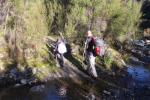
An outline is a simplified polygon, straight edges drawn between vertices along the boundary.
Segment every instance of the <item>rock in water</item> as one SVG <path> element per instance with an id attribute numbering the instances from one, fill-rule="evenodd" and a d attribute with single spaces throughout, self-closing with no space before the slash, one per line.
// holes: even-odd
<path id="1" fill-rule="evenodd" d="M 17 79 L 18 73 L 17 74 L 17 69 L 15 68 L 11 70 L 9 74 L 9 77 L 12 78 Z"/>
<path id="2" fill-rule="evenodd" d="M 43 92 L 45 88 L 45 86 L 43 85 L 38 85 L 40 86 L 35 86 L 30 89 L 31 92 Z"/>
<path id="3" fill-rule="evenodd" d="M 32 71 L 33 74 L 36 74 L 37 73 L 37 69 L 35 68 L 33 68 Z"/>
<path id="4" fill-rule="evenodd" d="M 25 85 L 26 83 L 27 85 L 27 80 L 26 79 L 22 79 L 21 82 L 21 84 Z"/>
<path id="5" fill-rule="evenodd" d="M 96 96 L 94 94 L 90 94 L 87 96 L 87 100 L 96 100 Z"/>
<path id="6" fill-rule="evenodd" d="M 66 87 L 61 87 L 59 90 L 59 95 L 61 96 L 65 96 L 67 94 L 67 90 Z"/>
<path id="7" fill-rule="evenodd" d="M 22 85 L 20 84 L 15 84 L 14 88 L 15 87 L 18 87 Z"/>
<path id="8" fill-rule="evenodd" d="M 104 90 L 103 93 L 108 94 L 106 95 L 111 95 L 111 92 Z"/>

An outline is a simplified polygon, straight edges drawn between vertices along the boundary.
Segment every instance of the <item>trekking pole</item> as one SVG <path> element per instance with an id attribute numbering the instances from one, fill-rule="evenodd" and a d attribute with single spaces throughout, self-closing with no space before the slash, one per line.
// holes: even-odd
<path id="1" fill-rule="evenodd" d="M 87 45 L 87 43 L 86 45 L 87 41 L 87 39 L 84 43 L 84 48 L 83 55 L 82 55 L 85 60 L 86 51 Z M 82 62 L 82 65 L 84 68 L 86 70 L 84 62 Z"/>
<path id="2" fill-rule="evenodd" d="M 63 36 L 62 32 L 58 31 L 60 32 L 58 32 L 62 39 L 64 40 L 64 36 Z"/>
<path id="3" fill-rule="evenodd" d="M 67 42 L 64 37 L 62 33 L 63 32 L 59 32 L 59 33 L 61 37 L 61 38 L 66 45 L 67 43 Z"/>

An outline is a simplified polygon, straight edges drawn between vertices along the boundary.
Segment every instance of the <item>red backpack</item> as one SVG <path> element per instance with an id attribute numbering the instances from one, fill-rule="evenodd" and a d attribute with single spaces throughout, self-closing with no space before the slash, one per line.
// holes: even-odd
<path id="1" fill-rule="evenodd" d="M 100 52 L 100 47 L 95 47 L 95 52 L 96 56 L 99 56 Z"/>
<path id="2" fill-rule="evenodd" d="M 103 40 L 104 39 L 98 38 L 94 38 L 94 40 L 95 46 L 94 51 L 97 57 L 98 56 L 103 56 L 105 53 L 105 44 Z"/>

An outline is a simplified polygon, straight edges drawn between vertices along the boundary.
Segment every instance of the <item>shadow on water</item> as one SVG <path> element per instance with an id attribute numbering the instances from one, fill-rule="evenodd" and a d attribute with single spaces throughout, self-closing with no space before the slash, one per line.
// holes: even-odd
<path id="1" fill-rule="evenodd" d="M 107 91 L 109 87 L 104 86 L 99 83 L 94 83 L 96 84 L 90 83 L 90 82 L 86 80 L 80 81 L 78 83 L 73 81 L 72 79 L 57 79 L 59 80 L 55 80 L 47 82 L 46 84 L 42 85 L 43 89 L 36 91 L 33 90 L 34 87 L 29 87 L 21 86 L 23 87 L 13 88 L 5 89 L 4 91 L 0 91 L 0 100 L 91 100 L 87 98 L 90 98 L 93 94 L 93 96 L 98 99 L 95 100 L 108 99 L 115 100 L 115 96 L 111 95 L 110 97 L 111 93 Z M 36 85 L 35 87 L 37 88 Z M 106 92 L 103 92 L 104 91 Z"/>
<path id="2" fill-rule="evenodd" d="M 126 80 L 129 85 L 131 91 L 133 92 L 127 91 L 123 91 L 119 89 L 106 84 L 101 81 L 96 81 L 92 82 L 85 78 L 80 79 L 76 79 L 76 77 L 72 78 L 60 78 L 49 81 L 48 82 L 41 85 L 33 86 L 24 86 L 9 88 L 1 89 L 0 92 L 0 100 L 87 100 L 94 95 L 96 98 L 96 100 L 142 100 L 149 100 L 150 95 L 150 91 L 149 89 L 145 87 L 145 85 L 149 85 L 150 81 L 150 75 L 149 70 L 142 66 L 132 65 L 131 64 L 127 70 L 130 75 L 131 75 L 133 80 Z M 143 87 L 143 83 L 144 81 L 144 85 Z M 145 84 L 145 82 L 147 83 L 149 84 Z M 141 83 L 141 87 L 140 85 Z"/>
<path id="3" fill-rule="evenodd" d="M 34 77 L 33 72 L 32 68 L 31 68 L 27 66 L 21 66 L 16 62 L 12 62 L 12 64 L 7 64 L 6 67 L 7 65 L 7 70 L 4 72 L 0 73 L 0 88 L 2 89 L 4 88 L 13 86 L 17 84 L 23 85 L 24 84 L 34 84 L 36 83 L 35 79 L 36 81 L 35 75 Z"/>

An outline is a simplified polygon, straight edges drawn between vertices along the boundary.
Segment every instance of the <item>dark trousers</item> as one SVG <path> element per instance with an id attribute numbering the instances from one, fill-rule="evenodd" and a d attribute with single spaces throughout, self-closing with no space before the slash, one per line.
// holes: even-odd
<path id="1" fill-rule="evenodd" d="M 56 55 L 56 59 L 61 67 L 64 67 L 64 55 L 60 53 L 57 53 Z"/>

